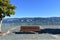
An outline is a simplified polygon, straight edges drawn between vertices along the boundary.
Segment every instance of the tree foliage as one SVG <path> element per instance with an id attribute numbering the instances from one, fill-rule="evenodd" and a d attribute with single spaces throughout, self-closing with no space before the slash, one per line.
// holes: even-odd
<path id="1" fill-rule="evenodd" d="M 11 2 L 8 0 L 0 0 L 0 18 L 4 18 L 6 16 L 14 15 L 16 13 L 14 12 L 15 6 L 9 3 Z"/>

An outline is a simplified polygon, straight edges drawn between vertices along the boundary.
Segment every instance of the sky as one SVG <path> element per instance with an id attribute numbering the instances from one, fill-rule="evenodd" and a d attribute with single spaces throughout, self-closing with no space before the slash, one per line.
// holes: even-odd
<path id="1" fill-rule="evenodd" d="M 16 6 L 15 13 L 15 15 L 13 15 L 9 18 L 17 18 L 30 17 L 60 17 L 60 0 L 10 0 L 10 3 Z"/>

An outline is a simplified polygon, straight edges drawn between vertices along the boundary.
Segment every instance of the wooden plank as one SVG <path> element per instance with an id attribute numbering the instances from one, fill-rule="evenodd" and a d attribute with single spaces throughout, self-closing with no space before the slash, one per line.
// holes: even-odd
<path id="1" fill-rule="evenodd" d="M 21 26 L 21 30 L 19 31 L 26 32 L 35 31 L 39 31 L 40 29 L 40 27 L 38 26 Z"/>

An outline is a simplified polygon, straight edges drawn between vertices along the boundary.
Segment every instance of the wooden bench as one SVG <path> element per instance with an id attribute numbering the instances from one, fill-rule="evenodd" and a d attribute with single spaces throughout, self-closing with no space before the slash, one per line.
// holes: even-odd
<path id="1" fill-rule="evenodd" d="M 38 26 L 21 26 L 20 31 L 23 32 L 36 32 L 40 30 L 40 27 Z"/>

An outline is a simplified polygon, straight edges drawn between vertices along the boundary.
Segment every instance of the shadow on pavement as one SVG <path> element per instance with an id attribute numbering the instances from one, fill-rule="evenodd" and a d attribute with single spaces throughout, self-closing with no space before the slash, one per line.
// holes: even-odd
<path id="1" fill-rule="evenodd" d="M 36 33 L 40 34 L 44 33 L 53 34 L 60 34 L 60 29 L 55 29 L 47 28 L 45 29 L 41 29 L 40 31 L 36 32 Z M 12 33 L 19 34 L 36 34 L 32 32 L 14 32 Z"/>
<path id="2" fill-rule="evenodd" d="M 36 33 L 28 32 L 14 32 L 12 33 L 19 34 L 34 34 Z"/>
<path id="3" fill-rule="evenodd" d="M 42 30 L 38 32 L 39 34 L 44 33 L 55 34 L 60 34 L 60 29 L 55 29 L 48 28 L 44 29 L 40 29 Z"/>

